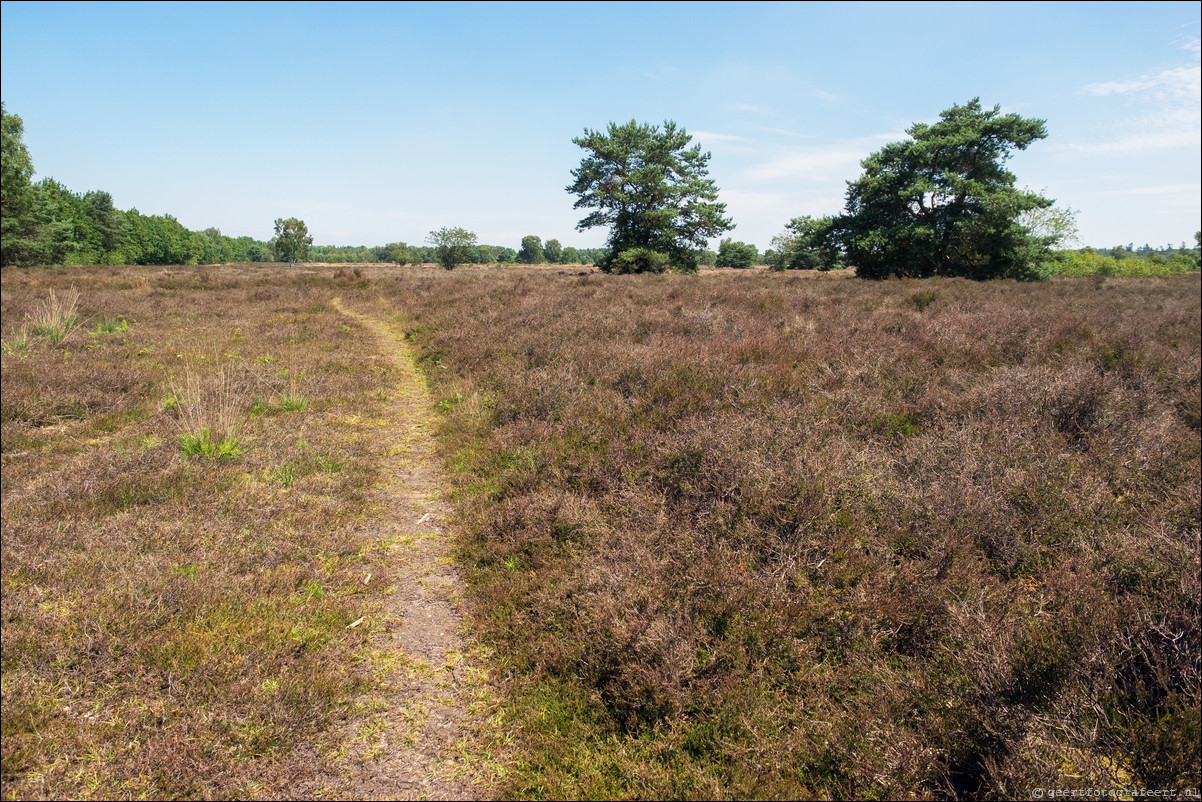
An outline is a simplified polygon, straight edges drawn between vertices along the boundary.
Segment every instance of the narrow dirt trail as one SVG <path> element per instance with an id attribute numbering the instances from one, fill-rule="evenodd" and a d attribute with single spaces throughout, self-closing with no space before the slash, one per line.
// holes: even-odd
<path id="1" fill-rule="evenodd" d="M 353 310 L 336 298 L 332 303 L 342 313 L 376 335 L 382 366 L 388 370 L 386 421 L 379 443 L 387 457 L 388 475 L 375 489 L 386 512 L 378 524 L 381 543 L 388 543 L 393 580 L 373 648 L 382 671 L 383 691 L 363 701 L 362 712 L 349 725 L 349 747 L 320 769 L 321 774 L 293 790 L 296 795 L 310 798 L 477 799 L 486 793 L 466 763 L 466 753 L 486 696 L 483 676 L 474 666 L 473 645 L 464 639 L 457 601 L 463 588 L 449 557 L 448 533 L 444 523 L 451 511 L 442 494 L 449 485 L 439 468 L 434 446 L 428 389 L 399 330 L 385 322 Z"/>

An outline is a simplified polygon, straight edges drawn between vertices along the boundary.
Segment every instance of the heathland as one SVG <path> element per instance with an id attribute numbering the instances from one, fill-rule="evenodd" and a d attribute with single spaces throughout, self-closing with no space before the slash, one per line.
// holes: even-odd
<path id="1" fill-rule="evenodd" d="M 312 755 L 348 754 L 370 766 L 371 704 L 397 658 L 376 648 L 392 570 L 378 530 L 390 379 L 376 339 L 351 309 L 401 329 L 425 374 L 453 505 L 454 556 L 466 584 L 466 617 L 499 696 L 464 756 L 502 798 L 1025 797 L 1032 788 L 1197 788 L 1200 781 L 1200 392 L 1202 295 L 1198 273 L 1163 279 L 1063 278 L 1035 283 L 949 279 L 862 281 L 837 273 L 705 272 L 698 276 L 585 274 L 576 270 L 365 268 L 358 276 L 329 268 L 7 268 L 3 273 L 3 780 L 5 797 L 283 796 L 317 768 Z"/>

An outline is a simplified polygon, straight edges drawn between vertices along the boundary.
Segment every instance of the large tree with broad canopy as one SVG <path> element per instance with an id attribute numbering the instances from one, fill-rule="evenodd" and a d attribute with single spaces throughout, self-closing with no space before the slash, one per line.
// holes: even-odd
<path id="1" fill-rule="evenodd" d="M 1004 167 L 1013 151 L 1020 150 L 1047 136 L 1045 121 L 1001 113 L 999 105 L 987 110 L 975 99 L 942 112 L 938 123 L 917 123 L 907 130 L 910 140 L 891 143 L 861 162 L 864 174 L 848 187 L 845 213 L 836 220 L 835 231 L 858 275 L 868 278 L 942 276 L 1031 279 L 1040 277 L 1040 265 L 1048 259 L 1052 237 L 1039 236 L 1023 224 L 1025 214 L 1052 206 L 1054 202 L 1036 193 L 1015 188 L 1015 176 Z"/>
<path id="2" fill-rule="evenodd" d="M 608 253 L 597 265 L 607 272 L 659 272 L 668 268 L 684 272 L 695 272 L 701 253 L 709 240 L 734 227 L 725 215 L 725 204 L 717 202 L 718 189 L 712 179 L 707 178 L 710 153 L 701 151 L 700 144 L 689 147 L 692 137 L 673 121 L 665 121 L 663 127 L 632 121 L 623 125 L 610 123 L 606 132 L 588 130 L 573 142 L 588 152 L 577 169 L 571 171 L 576 181 L 565 189 L 579 196 L 573 208 L 593 210 L 576 225 L 579 231 L 601 226 L 609 226 Z"/>

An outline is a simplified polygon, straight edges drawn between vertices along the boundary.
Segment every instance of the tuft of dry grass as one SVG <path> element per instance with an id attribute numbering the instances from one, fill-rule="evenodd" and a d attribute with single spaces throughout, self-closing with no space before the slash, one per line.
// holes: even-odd
<path id="1" fill-rule="evenodd" d="M 215 376 L 203 377 L 191 367 L 186 371 L 182 384 L 173 386 L 170 407 L 179 419 L 179 440 L 184 453 L 190 455 L 219 456 L 237 456 L 241 454 L 241 432 L 250 400 L 236 386 L 232 370 L 221 369 Z"/>
<path id="2" fill-rule="evenodd" d="M 0 342 L 0 350 L 5 354 L 16 354 L 28 348 L 31 334 L 29 322 L 25 321 L 19 326 L 14 329 L 10 330 L 8 337 Z"/>
<path id="3" fill-rule="evenodd" d="M 51 345 L 58 345 L 80 326 L 77 310 L 79 292 L 73 289 L 64 292 L 61 297 L 56 295 L 55 290 L 51 287 L 48 299 L 41 302 L 34 311 L 27 316 L 30 331 L 36 336 L 47 338 Z"/>

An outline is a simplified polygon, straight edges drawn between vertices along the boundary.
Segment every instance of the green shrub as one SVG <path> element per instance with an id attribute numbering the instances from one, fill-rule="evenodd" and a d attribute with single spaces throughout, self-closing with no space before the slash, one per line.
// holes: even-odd
<path id="1" fill-rule="evenodd" d="M 1065 276 L 1081 276 L 1161 278 L 1198 271 L 1199 263 L 1195 252 L 1179 252 L 1167 257 L 1155 252 L 1136 254 L 1118 250 L 1122 258 L 1104 255 L 1091 248 L 1086 248 L 1078 251 L 1058 251 L 1049 267 L 1051 274 Z"/>
<path id="2" fill-rule="evenodd" d="M 606 271 L 621 274 L 646 273 L 659 274 L 668 270 L 670 263 L 669 255 L 646 248 L 632 248 L 621 251 L 614 256 L 601 268 Z"/>
<path id="3" fill-rule="evenodd" d="M 722 267 L 740 269 L 747 269 L 753 267 L 760 257 L 757 249 L 754 245 L 733 241 L 730 237 L 721 240 L 715 263 L 717 267 Z"/>
<path id="4" fill-rule="evenodd" d="M 936 291 L 921 291 L 908 297 L 907 302 L 919 312 L 923 311 L 933 302 L 939 297 Z"/>

